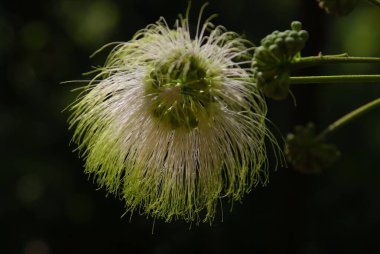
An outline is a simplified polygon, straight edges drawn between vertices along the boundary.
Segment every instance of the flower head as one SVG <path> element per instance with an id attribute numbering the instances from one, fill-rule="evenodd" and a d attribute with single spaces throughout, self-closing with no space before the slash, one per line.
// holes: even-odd
<path id="1" fill-rule="evenodd" d="M 99 74 L 86 86 L 83 94 L 73 105 L 70 126 L 75 128 L 74 138 L 85 161 L 85 171 L 93 175 L 99 185 L 108 191 L 122 197 L 129 211 L 138 211 L 146 215 L 170 220 L 180 218 L 190 221 L 197 220 L 212 221 L 216 205 L 221 198 L 238 200 L 255 185 L 266 182 L 266 155 L 264 138 L 271 135 L 265 125 L 266 104 L 252 79 L 252 74 L 243 66 L 250 62 L 249 51 L 245 41 L 235 33 L 226 31 L 222 26 L 214 27 L 209 19 L 202 26 L 198 20 L 198 29 L 193 39 L 190 34 L 188 16 L 177 19 L 173 29 L 169 27 L 163 18 L 140 31 L 130 41 L 118 44 L 111 52 L 104 67 L 99 69 Z"/>

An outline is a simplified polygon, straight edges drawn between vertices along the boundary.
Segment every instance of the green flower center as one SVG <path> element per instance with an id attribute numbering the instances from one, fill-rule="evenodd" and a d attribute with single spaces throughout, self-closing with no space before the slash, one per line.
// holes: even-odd
<path id="1" fill-rule="evenodd" d="M 153 117 L 161 123 L 166 125 L 172 129 L 180 129 L 191 130 L 198 127 L 200 121 L 209 115 L 212 105 L 215 105 L 215 93 L 218 88 L 220 81 L 220 71 L 215 68 L 212 68 L 206 60 L 192 54 L 176 54 L 162 62 L 156 63 L 145 79 L 145 88 L 147 101 Z"/>

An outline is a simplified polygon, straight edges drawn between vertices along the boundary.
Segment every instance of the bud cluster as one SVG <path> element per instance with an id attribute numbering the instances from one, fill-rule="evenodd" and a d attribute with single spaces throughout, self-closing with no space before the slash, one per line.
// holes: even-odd
<path id="1" fill-rule="evenodd" d="M 289 90 L 289 65 L 298 57 L 300 57 L 300 51 L 303 49 L 308 38 L 308 32 L 302 29 L 302 24 L 295 20 L 291 25 L 291 30 L 287 30 L 282 32 L 276 31 L 262 39 L 261 46 L 257 47 L 255 51 L 252 63 L 255 78 L 258 86 L 264 93 L 267 96 L 278 100 L 286 98 Z"/>
<path id="2" fill-rule="evenodd" d="M 323 138 L 319 138 L 316 134 L 316 129 L 314 123 L 310 123 L 305 126 L 296 126 L 293 133 L 288 134 L 287 139 L 287 144 L 285 148 L 285 154 L 288 160 L 292 165 L 294 169 L 302 173 L 320 173 L 323 169 L 328 167 L 340 156 L 340 152 L 334 145 L 326 143 Z"/>

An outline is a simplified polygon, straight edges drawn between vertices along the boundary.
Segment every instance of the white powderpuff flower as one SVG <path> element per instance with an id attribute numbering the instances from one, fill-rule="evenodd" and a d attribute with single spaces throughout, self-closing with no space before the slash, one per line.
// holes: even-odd
<path id="1" fill-rule="evenodd" d="M 251 71 L 243 67 L 251 62 L 251 50 L 244 39 L 220 26 L 214 27 L 209 18 L 201 25 L 202 8 L 195 36 L 191 37 L 187 13 L 186 17 L 177 19 L 173 28 L 169 27 L 163 18 L 139 31 L 132 40 L 118 44 L 111 52 L 104 67 L 98 69 L 98 73 L 71 108 L 70 126 L 75 129 L 73 138 L 85 160 L 85 171 L 93 176 L 99 185 L 124 200 L 128 211 L 137 211 L 143 214 L 168 221 L 175 219 L 184 219 L 188 221 L 213 221 L 217 202 L 223 198 L 234 201 L 238 200 L 254 186 L 267 181 L 267 158 L 264 140 L 266 136 L 276 145 L 265 124 L 267 108 L 264 98 L 253 81 Z"/>

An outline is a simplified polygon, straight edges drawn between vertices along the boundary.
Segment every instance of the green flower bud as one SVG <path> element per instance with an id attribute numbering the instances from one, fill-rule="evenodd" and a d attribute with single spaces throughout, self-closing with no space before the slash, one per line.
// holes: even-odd
<path id="1" fill-rule="evenodd" d="M 302 29 L 302 23 L 298 21 L 293 21 L 291 24 L 291 29 L 298 32 L 299 31 Z"/>

